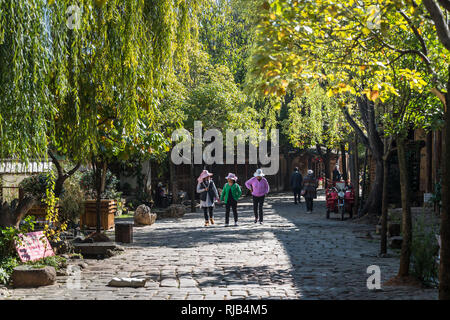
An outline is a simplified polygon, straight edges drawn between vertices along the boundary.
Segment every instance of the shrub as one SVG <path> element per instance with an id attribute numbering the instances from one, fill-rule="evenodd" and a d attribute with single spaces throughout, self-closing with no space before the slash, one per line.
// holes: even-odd
<path id="1" fill-rule="evenodd" d="M 61 196 L 59 203 L 60 207 L 59 212 L 63 219 L 73 221 L 73 222 L 77 221 L 84 208 L 84 204 L 85 196 L 84 192 L 80 185 L 79 181 L 79 177 L 75 176 L 66 180 L 64 184 L 64 191 Z"/>
<path id="2" fill-rule="evenodd" d="M 9 280 L 11 274 L 13 270 L 19 263 L 19 262 L 15 248 L 14 242 L 19 240 L 18 234 L 23 233 L 28 233 L 34 231 L 34 217 L 28 215 L 20 225 L 18 229 L 12 227 L 0 228 L 0 283 L 7 284 Z"/>
<path id="3" fill-rule="evenodd" d="M 0 258 L 0 284 L 4 284 L 4 285 L 8 284 L 9 280 L 14 268 L 19 265 L 19 262 L 17 257 L 13 256 L 6 256 L 8 257 L 4 257 Z"/>
<path id="4" fill-rule="evenodd" d="M 18 235 L 22 233 L 22 234 L 27 233 L 34 231 L 35 220 L 33 216 L 26 216 L 19 226 L 19 230 L 13 227 L 0 228 L 0 257 L 7 257 L 16 255 L 14 241 L 19 241 Z"/>
<path id="5" fill-rule="evenodd" d="M 43 173 L 31 176 L 24 179 L 19 185 L 23 190 L 26 195 L 32 196 L 37 199 L 42 201 L 45 196 L 47 188 L 49 184 L 50 175 L 47 173 Z"/>
<path id="6" fill-rule="evenodd" d="M 119 181 L 115 175 L 108 170 L 106 174 L 105 186 L 105 190 L 101 196 L 102 199 L 116 199 L 121 196 L 121 193 L 117 191 Z M 95 179 L 93 170 L 88 170 L 82 174 L 80 181 L 81 187 L 85 191 L 86 195 L 93 199 L 96 199 L 96 194 Z"/>
<path id="7" fill-rule="evenodd" d="M 422 283 L 428 286 L 436 286 L 438 282 L 438 266 L 437 262 L 438 246 L 435 236 L 437 232 L 437 226 L 426 224 L 425 214 L 418 218 L 413 228 L 413 237 L 411 247 L 411 274 L 423 282 Z"/>
<path id="8" fill-rule="evenodd" d="M 55 256 L 46 257 L 36 261 L 31 261 L 26 263 L 27 265 L 31 265 L 35 268 L 42 268 L 46 266 L 50 266 L 56 268 L 54 269 L 58 270 L 67 266 L 67 259 L 61 256 Z"/>

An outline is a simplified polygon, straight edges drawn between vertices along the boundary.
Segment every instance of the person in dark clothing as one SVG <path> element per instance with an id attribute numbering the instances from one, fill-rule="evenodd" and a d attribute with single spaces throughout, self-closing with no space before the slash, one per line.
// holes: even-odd
<path id="1" fill-rule="evenodd" d="M 167 207 L 167 196 L 164 189 L 162 182 L 159 182 L 156 189 L 155 196 L 155 206 L 158 207 L 163 207 L 161 208 Z"/>
<path id="2" fill-rule="evenodd" d="M 336 182 L 341 180 L 341 175 L 339 171 L 339 167 L 336 165 L 333 171 L 333 182 Z"/>
<path id="3" fill-rule="evenodd" d="M 308 175 L 304 178 L 303 185 L 303 189 L 306 205 L 306 213 L 312 213 L 313 207 L 313 199 L 317 199 L 317 189 L 318 185 L 317 180 L 314 176 L 314 172 L 312 170 L 308 170 Z"/>
<path id="4" fill-rule="evenodd" d="M 298 167 L 295 167 L 294 171 L 291 176 L 290 182 L 294 195 L 294 204 L 301 203 L 301 192 L 303 181 L 303 177 L 299 171 Z"/>

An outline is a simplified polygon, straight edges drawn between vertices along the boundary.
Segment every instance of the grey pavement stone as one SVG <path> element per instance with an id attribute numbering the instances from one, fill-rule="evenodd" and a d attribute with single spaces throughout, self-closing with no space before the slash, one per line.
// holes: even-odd
<path id="1" fill-rule="evenodd" d="M 305 206 L 294 206 L 291 194 L 270 194 L 265 204 L 265 225 L 254 225 L 251 199 L 244 199 L 239 201 L 239 228 L 223 228 L 224 207 L 216 207 L 217 225 L 212 228 L 204 228 L 202 213 L 188 213 L 180 220 L 165 219 L 159 220 L 149 228 L 135 228 L 134 233 L 134 243 L 124 246 L 126 250 L 120 255 L 103 260 L 86 260 L 87 266 L 83 269 L 79 290 L 67 290 L 68 276 L 57 276 L 57 285 L 32 289 L 8 289 L 8 299 L 72 299 L 77 300 L 100 299 L 153 299 L 158 300 L 173 299 L 178 300 L 189 299 L 198 300 L 209 299 L 380 299 L 386 300 L 399 299 L 437 299 L 437 289 L 385 287 L 379 292 L 369 291 L 366 286 L 367 267 L 374 264 L 380 266 L 383 282 L 396 275 L 399 263 L 398 257 L 378 258 L 379 242 L 369 241 L 363 237 L 373 226 L 355 223 L 350 220 L 340 221 L 337 215 L 326 220 L 323 195 L 316 201 L 313 214 L 305 214 Z M 112 277 L 141 277 L 148 280 L 145 288 L 121 290 L 105 286 Z"/>
<path id="2" fill-rule="evenodd" d="M 165 278 L 167 279 L 163 279 L 160 284 L 161 287 L 178 287 L 178 281 L 176 279 L 170 278 Z"/>

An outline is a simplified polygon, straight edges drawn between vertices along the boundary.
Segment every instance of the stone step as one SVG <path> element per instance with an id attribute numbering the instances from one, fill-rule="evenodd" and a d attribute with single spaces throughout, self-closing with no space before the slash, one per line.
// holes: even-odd
<path id="1" fill-rule="evenodd" d="M 120 246 L 113 242 L 98 242 L 96 243 L 74 243 L 74 251 L 83 255 L 107 255 L 108 250 L 121 250 Z"/>

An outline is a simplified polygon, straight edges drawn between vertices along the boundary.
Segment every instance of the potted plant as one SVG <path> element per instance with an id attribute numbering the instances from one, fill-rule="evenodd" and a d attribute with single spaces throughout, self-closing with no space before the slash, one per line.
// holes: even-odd
<path id="1" fill-rule="evenodd" d="M 101 196 L 101 207 L 100 211 L 101 217 L 101 228 L 104 230 L 108 230 L 114 227 L 114 218 L 118 209 L 118 205 L 120 205 L 122 201 L 122 193 L 117 191 L 118 184 L 118 180 L 109 170 L 106 175 L 105 191 Z M 79 183 L 85 192 L 87 199 L 84 203 L 84 212 L 80 218 L 80 226 L 90 229 L 91 228 L 95 228 L 97 224 L 95 192 L 94 178 L 94 174 L 92 170 L 84 172 Z"/>

